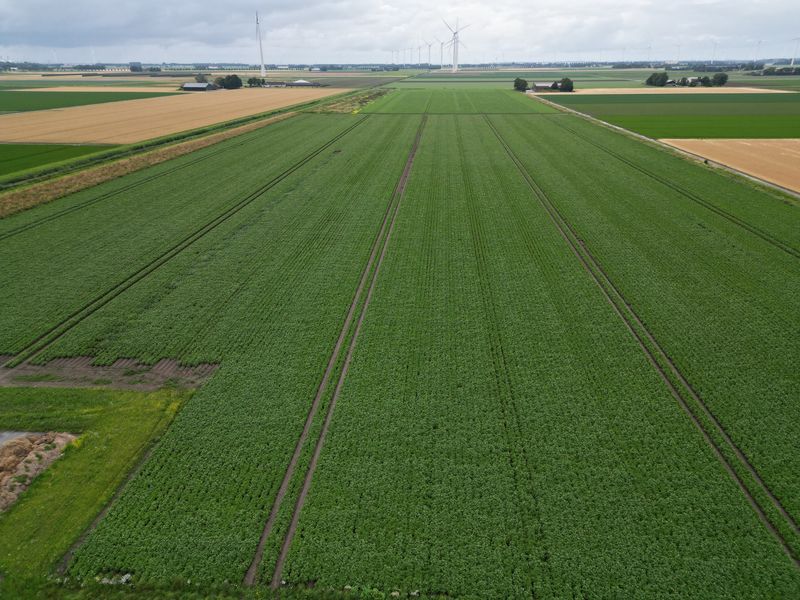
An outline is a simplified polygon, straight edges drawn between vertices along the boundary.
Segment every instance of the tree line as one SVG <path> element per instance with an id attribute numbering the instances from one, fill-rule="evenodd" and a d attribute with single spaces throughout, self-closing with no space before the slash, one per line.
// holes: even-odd
<path id="1" fill-rule="evenodd" d="M 728 80 L 728 75 L 725 73 L 715 73 L 712 77 L 704 76 L 697 78 L 682 77 L 674 81 L 674 85 L 693 87 L 699 86 L 704 87 L 717 87 L 724 86 Z M 657 72 L 651 74 L 645 81 L 646 85 L 660 87 L 665 87 L 670 80 L 668 72 Z"/>

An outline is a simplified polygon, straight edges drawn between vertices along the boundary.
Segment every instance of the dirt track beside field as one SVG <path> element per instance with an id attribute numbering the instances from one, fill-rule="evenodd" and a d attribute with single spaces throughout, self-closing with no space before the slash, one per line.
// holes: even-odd
<path id="1" fill-rule="evenodd" d="M 330 96 L 345 91 L 337 88 L 257 88 L 193 93 L 38 111 L 0 115 L 0 141 L 20 143 L 36 142 L 59 143 L 96 143 L 119 144 L 133 143 L 265 112 Z"/>
<path id="2" fill-rule="evenodd" d="M 661 139 L 660 141 L 679 149 L 726 166 L 777 185 L 800 193 L 800 139 Z"/>

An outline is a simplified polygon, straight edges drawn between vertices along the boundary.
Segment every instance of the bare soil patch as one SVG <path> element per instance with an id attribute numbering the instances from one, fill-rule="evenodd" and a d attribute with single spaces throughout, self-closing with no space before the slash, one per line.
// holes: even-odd
<path id="1" fill-rule="evenodd" d="M 137 142 L 269 111 L 334 95 L 344 91 L 337 88 L 256 88 L 192 93 L 91 105 L 0 115 L 0 141 L 13 142 L 85 143 L 125 144 Z"/>
<path id="2" fill-rule="evenodd" d="M 108 163 L 73 174 L 8 192 L 0 195 L 0 218 L 4 218 L 37 205 L 42 204 L 139 170 L 189 153 L 290 117 L 296 113 L 286 113 L 188 141 L 179 143 Z"/>
<path id="3" fill-rule="evenodd" d="M 660 141 L 677 148 L 796 192 L 800 193 L 800 139 L 661 139 Z"/>
<path id="4" fill-rule="evenodd" d="M 0 367 L 0 387 L 105 387 L 143 391 L 153 391 L 168 385 L 193 388 L 198 387 L 218 369 L 218 364 L 202 364 L 190 367 L 180 365 L 177 361 L 170 359 L 163 359 L 153 365 L 147 365 L 132 359 L 120 359 L 108 366 L 94 366 L 94 357 L 57 358 L 44 365 L 35 365 L 23 363 L 13 368 Z"/>
<path id="5" fill-rule="evenodd" d="M 732 94 L 755 93 L 795 93 L 788 90 L 746 87 L 680 87 L 649 87 L 627 88 L 577 88 L 571 93 L 583 95 L 619 95 L 642 94 Z M 563 93 L 556 91 L 547 91 L 538 93 L 553 94 L 558 95 Z"/>
<path id="6" fill-rule="evenodd" d="M 73 434 L 50 432 L 46 433 L 30 433 L 14 438 L 0 445 L 0 514 L 13 504 L 22 492 L 26 490 L 34 479 L 58 458 L 62 455 L 64 448 L 77 438 Z"/>

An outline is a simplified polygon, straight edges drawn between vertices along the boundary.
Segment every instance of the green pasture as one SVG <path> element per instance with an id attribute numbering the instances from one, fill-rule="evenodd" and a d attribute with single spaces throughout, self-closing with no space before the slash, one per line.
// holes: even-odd
<path id="1" fill-rule="evenodd" d="M 557 103 L 653 138 L 791 138 L 800 137 L 800 94 L 755 93 L 751 94 L 720 94 L 700 92 L 696 93 L 652 95 L 550 95 L 547 99 Z"/>
<path id="2" fill-rule="evenodd" d="M 110 146 L 76 145 L 44 144 L 0 144 L 0 177 L 21 171 L 83 156 L 103 150 L 107 150 Z"/>
<path id="3" fill-rule="evenodd" d="M 56 92 L 34 91 L 15 91 L 4 89 L 0 91 L 0 112 L 12 112 L 33 111 L 110 102 L 148 98 L 170 95 L 164 92 L 118 92 L 112 91 L 104 92 Z M 56 82 L 52 82 L 54 86 L 59 84 Z"/>

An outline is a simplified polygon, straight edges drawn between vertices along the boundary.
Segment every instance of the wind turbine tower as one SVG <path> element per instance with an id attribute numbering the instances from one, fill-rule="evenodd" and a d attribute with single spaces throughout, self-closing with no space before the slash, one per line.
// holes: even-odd
<path id="1" fill-rule="evenodd" d="M 429 72 L 431 68 L 431 50 L 432 42 L 430 42 L 424 41 L 427 46 L 428 50 L 427 68 L 428 68 Z"/>
<path id="2" fill-rule="evenodd" d="M 452 33 L 452 38 L 450 43 L 452 46 L 453 59 L 452 70 L 453 73 L 457 72 L 459 63 L 458 58 L 458 54 L 460 42 L 459 33 L 469 26 L 459 28 L 457 19 L 456 29 L 454 29 L 445 21 L 443 20 L 445 24 Z"/>
<path id="3" fill-rule="evenodd" d="M 266 71 L 264 63 L 263 53 L 262 38 L 261 34 L 259 16 L 257 11 L 256 14 L 256 32 L 258 40 L 259 45 L 260 61 L 260 75 L 262 78 L 266 77 Z"/>
<path id="4" fill-rule="evenodd" d="M 790 66 L 794 68 L 795 62 L 795 60 L 798 53 L 798 48 L 800 48 L 800 37 L 796 38 L 794 38 L 795 44 L 794 53 L 793 53 Z"/>
<path id="5" fill-rule="evenodd" d="M 436 38 L 440 43 L 440 73 L 443 69 L 443 53 L 445 44 L 446 43 L 438 39 L 438 37 Z"/>

